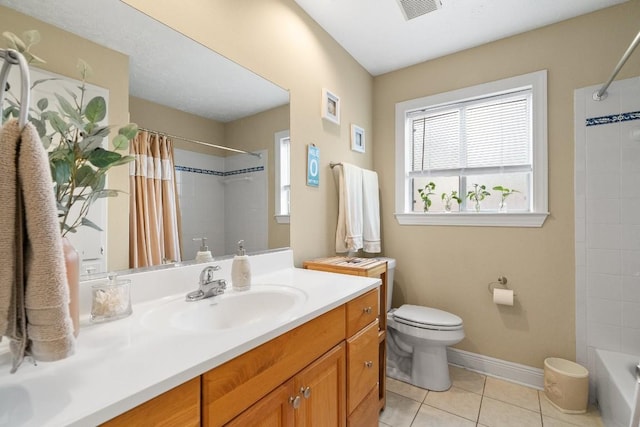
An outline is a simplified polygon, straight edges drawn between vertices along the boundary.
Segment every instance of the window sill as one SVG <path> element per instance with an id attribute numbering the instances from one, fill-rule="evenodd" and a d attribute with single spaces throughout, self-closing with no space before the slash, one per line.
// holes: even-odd
<path id="1" fill-rule="evenodd" d="M 427 225 L 450 226 L 480 226 L 503 227 L 541 227 L 550 213 L 498 213 L 486 212 L 472 213 L 465 212 L 461 213 L 411 213 L 395 214 L 397 220 L 400 225 Z"/>
<path id="2" fill-rule="evenodd" d="M 290 222 L 290 215 L 274 215 L 275 219 L 278 224 L 289 224 Z"/>

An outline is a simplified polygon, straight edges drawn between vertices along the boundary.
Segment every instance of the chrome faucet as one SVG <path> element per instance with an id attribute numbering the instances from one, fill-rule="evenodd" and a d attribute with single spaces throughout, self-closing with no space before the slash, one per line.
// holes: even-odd
<path id="1" fill-rule="evenodd" d="M 199 283 L 199 288 L 195 291 L 189 292 L 186 296 L 186 301 L 189 302 L 196 301 L 220 295 L 226 290 L 226 281 L 223 279 L 213 279 L 214 272 L 220 270 L 220 266 L 217 265 L 204 268 L 200 274 Z"/>

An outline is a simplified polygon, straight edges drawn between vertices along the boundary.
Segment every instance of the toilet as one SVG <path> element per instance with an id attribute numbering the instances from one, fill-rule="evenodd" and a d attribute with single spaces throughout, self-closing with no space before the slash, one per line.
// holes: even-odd
<path id="1" fill-rule="evenodd" d="M 387 376 L 426 389 L 436 391 L 444 391 L 449 389 L 451 385 L 447 357 L 447 346 L 459 343 L 464 337 L 463 322 L 461 318 L 445 311 L 427 307 L 405 304 L 398 308 L 391 309 L 391 300 L 393 289 L 394 270 L 396 263 L 395 259 L 389 258 L 378 258 L 387 261 L 388 270 L 387 277 Z"/>

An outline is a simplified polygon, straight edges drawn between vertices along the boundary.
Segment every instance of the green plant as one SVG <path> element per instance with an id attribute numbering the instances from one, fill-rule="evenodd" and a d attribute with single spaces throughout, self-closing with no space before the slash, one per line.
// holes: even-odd
<path id="1" fill-rule="evenodd" d="M 428 212 L 430 207 L 432 203 L 429 196 L 436 194 L 432 191 L 435 190 L 436 185 L 432 182 L 430 182 L 425 185 L 424 189 L 418 189 L 418 192 L 424 204 L 424 212 Z"/>
<path id="2" fill-rule="evenodd" d="M 462 200 L 461 199 L 458 195 L 456 190 L 452 190 L 449 194 L 443 192 L 441 195 L 441 198 L 445 205 L 445 211 L 450 213 L 451 209 L 451 204 L 454 200 L 455 201 L 459 204 L 460 204 Z"/>
<path id="3" fill-rule="evenodd" d="M 28 119 L 35 127 L 48 154 L 60 224 L 61 235 L 76 231 L 79 226 L 87 226 L 101 231 L 99 226 L 92 222 L 86 217 L 92 204 L 100 198 L 117 196 L 122 191 L 105 189 L 106 172 L 113 167 L 125 164 L 133 160 L 132 156 L 121 154 L 117 152 L 127 150 L 129 142 L 134 138 L 138 130 L 137 125 L 131 123 L 119 129 L 112 142 L 113 150 L 104 149 L 101 145 L 104 138 L 110 134 L 110 127 L 100 124 L 106 117 L 107 108 L 105 99 L 100 95 L 86 100 L 86 81 L 92 71 L 85 61 L 79 60 L 78 67 L 82 80 L 76 92 L 67 89 L 67 93 L 63 95 L 55 93 L 56 105 L 51 107 L 47 98 L 38 99 L 35 108 L 29 108 Z M 3 36 L 9 43 L 9 47 L 21 52 L 29 62 L 45 62 L 29 51 L 41 38 L 36 30 L 25 32 L 22 39 L 10 32 L 4 32 Z M 19 116 L 20 106 L 19 99 L 12 93 L 7 98 L 8 105 L 2 112 L 2 121 Z M 32 89 L 43 82 L 51 79 L 35 81 L 32 85 Z M 72 210 L 74 204 L 80 207 Z"/>
<path id="4" fill-rule="evenodd" d="M 501 200 L 499 206 L 499 211 L 504 211 L 506 207 L 506 198 L 514 193 L 519 193 L 519 191 L 514 189 L 510 189 L 502 186 L 495 186 L 494 185 L 493 190 L 500 191 L 501 193 Z"/>
<path id="5" fill-rule="evenodd" d="M 480 212 L 480 203 L 485 197 L 490 195 L 491 193 L 488 192 L 485 185 L 473 184 L 474 189 L 467 192 L 466 198 L 475 203 L 475 208 L 476 212 Z"/>

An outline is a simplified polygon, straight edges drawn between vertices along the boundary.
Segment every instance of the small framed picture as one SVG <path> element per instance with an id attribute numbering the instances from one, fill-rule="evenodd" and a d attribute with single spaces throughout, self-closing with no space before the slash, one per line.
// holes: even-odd
<path id="1" fill-rule="evenodd" d="M 363 153 L 365 152 L 365 133 L 364 129 L 356 125 L 352 124 L 351 127 L 351 150 Z"/>
<path id="2" fill-rule="evenodd" d="M 340 98 L 326 89 L 322 89 L 322 118 L 330 121 L 336 124 L 340 124 Z"/>

